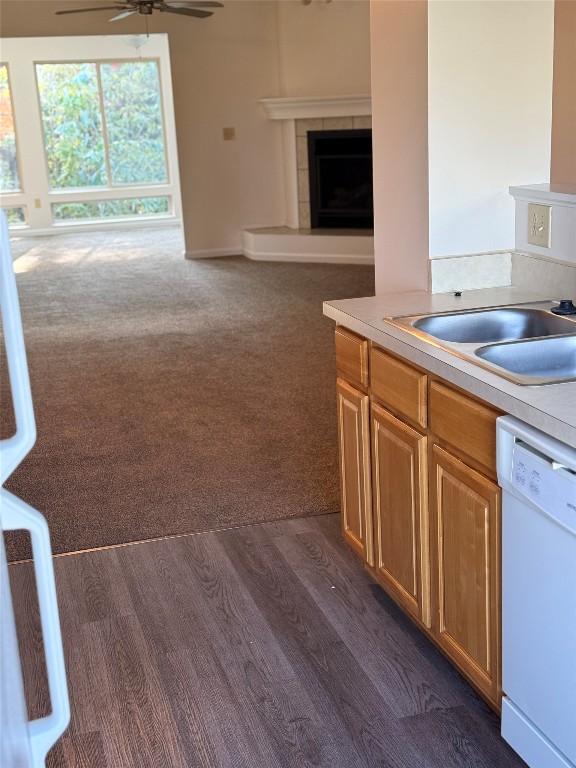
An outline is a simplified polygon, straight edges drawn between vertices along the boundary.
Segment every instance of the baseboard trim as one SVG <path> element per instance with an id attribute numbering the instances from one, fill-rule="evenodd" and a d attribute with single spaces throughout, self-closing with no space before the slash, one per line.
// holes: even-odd
<path id="1" fill-rule="evenodd" d="M 216 248 L 214 249 L 186 251 L 184 252 L 185 258 L 189 260 L 205 259 L 234 256 L 242 256 L 242 248 Z"/>
<path id="2" fill-rule="evenodd" d="M 243 252 L 245 257 L 255 261 L 282 262 L 305 263 L 342 264 L 369 265 L 374 265 L 374 256 L 361 254 L 331 254 L 309 253 L 290 253 L 268 252 L 255 252 L 244 248 Z"/>

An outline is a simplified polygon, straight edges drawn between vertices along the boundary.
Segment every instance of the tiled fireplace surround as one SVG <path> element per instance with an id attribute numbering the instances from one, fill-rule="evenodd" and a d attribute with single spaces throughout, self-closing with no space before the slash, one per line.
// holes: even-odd
<path id="1" fill-rule="evenodd" d="M 328 130 L 333 131 L 355 129 L 371 129 L 371 117 L 364 115 L 356 116 L 313 118 L 295 119 L 296 145 L 297 184 L 298 212 L 298 226 L 302 229 L 309 229 L 311 224 L 310 215 L 310 193 L 307 136 L 308 131 Z"/>
<path id="2" fill-rule="evenodd" d="M 371 230 L 343 230 L 311 229 L 307 135 L 309 131 L 362 129 L 371 128 L 371 95 L 318 97 L 270 97 L 259 100 L 266 118 L 277 122 L 281 128 L 284 189 L 286 206 L 285 219 L 280 226 L 246 227 L 242 234 L 243 254 L 251 259 L 270 261 L 293 261 L 300 262 L 369 264 L 374 262 L 374 240 Z"/>

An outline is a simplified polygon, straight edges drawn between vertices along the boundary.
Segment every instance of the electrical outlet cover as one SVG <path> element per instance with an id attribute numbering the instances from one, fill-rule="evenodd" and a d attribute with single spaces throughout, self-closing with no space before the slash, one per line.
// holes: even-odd
<path id="1" fill-rule="evenodd" d="M 528 233 L 527 237 L 528 243 L 539 247 L 546 248 L 550 248 L 551 212 L 551 206 L 529 203 L 528 206 Z"/>

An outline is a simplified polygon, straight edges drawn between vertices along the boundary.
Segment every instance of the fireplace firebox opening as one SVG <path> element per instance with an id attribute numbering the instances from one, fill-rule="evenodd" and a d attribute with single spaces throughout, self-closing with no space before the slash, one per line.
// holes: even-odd
<path id="1" fill-rule="evenodd" d="M 308 131 L 308 144 L 311 228 L 340 228 L 373 229 L 373 187 L 372 164 L 372 138 L 371 129 Z"/>

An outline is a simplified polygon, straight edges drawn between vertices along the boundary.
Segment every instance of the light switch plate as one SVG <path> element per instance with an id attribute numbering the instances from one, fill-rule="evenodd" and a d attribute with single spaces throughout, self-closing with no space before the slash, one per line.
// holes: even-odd
<path id="1" fill-rule="evenodd" d="M 528 243 L 534 245 L 545 248 L 550 248 L 551 212 L 551 206 L 529 203 L 528 206 L 528 232 L 527 237 Z"/>

